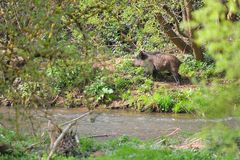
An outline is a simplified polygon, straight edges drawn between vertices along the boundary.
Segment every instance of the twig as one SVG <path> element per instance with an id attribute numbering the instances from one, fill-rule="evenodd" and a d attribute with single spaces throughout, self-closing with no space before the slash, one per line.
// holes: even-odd
<path id="1" fill-rule="evenodd" d="M 93 113 L 91 111 L 89 112 L 87 112 L 74 119 L 71 120 L 63 123 L 59 125 L 62 126 L 63 126 L 76 121 L 86 116 L 91 113 Z"/>
<path id="2" fill-rule="evenodd" d="M 180 128 L 176 128 L 176 129 L 167 135 L 165 136 L 168 137 L 175 134 L 176 133 L 178 132 L 176 131 L 182 130 Z M 157 141 L 156 142 L 155 144 L 159 144 L 166 140 L 165 138 Z M 159 137 L 155 138 L 157 139 L 161 138 Z"/>
<path id="3" fill-rule="evenodd" d="M 195 138 L 191 140 L 190 141 L 190 142 L 186 144 L 180 146 L 178 147 L 182 149 L 193 148 L 201 148 L 205 146 L 201 143 L 200 143 L 201 139 L 202 138 Z M 197 142 L 199 142 L 200 144 L 197 146 L 192 146 Z"/>
<path id="4" fill-rule="evenodd" d="M 168 137 L 175 134 L 176 133 L 180 130 L 182 130 L 180 128 L 176 128 L 175 130 L 167 135 L 166 136 Z"/>
<path id="5" fill-rule="evenodd" d="M 25 152 L 29 150 L 33 149 L 33 147 L 34 147 L 45 142 L 46 142 L 47 138 L 45 139 L 44 140 L 44 141 L 39 142 L 32 144 L 26 148 L 25 149 L 23 152 Z"/>
<path id="6" fill-rule="evenodd" d="M 51 101 L 49 103 L 50 105 L 56 102 L 56 101 L 59 97 L 59 94 L 57 94 L 55 98 Z"/>
<path id="7" fill-rule="evenodd" d="M 165 132 L 168 131 L 172 130 L 174 131 L 165 136 L 169 136 L 173 134 L 173 132 L 176 132 L 177 130 L 181 130 L 181 128 L 171 128 L 162 130 L 160 130 Z M 155 142 L 156 141 L 163 136 L 161 135 L 159 136 L 154 138 Z"/>
<path id="8" fill-rule="evenodd" d="M 179 22 L 176 17 L 176 16 L 170 9 L 167 5 L 163 5 L 162 7 L 167 13 L 169 15 L 172 17 L 176 25 L 176 29 L 180 35 L 181 35 L 186 38 L 190 38 L 183 32 L 182 32 L 179 26 Z"/>
<path id="9" fill-rule="evenodd" d="M 88 138 L 93 138 L 106 137 L 115 136 L 117 134 L 108 135 L 110 134 L 105 134 L 101 135 L 94 135 L 86 137 Z"/>

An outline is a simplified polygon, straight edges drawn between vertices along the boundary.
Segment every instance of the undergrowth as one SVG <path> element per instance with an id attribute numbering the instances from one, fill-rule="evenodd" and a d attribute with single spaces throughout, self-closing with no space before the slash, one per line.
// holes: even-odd
<path id="1" fill-rule="evenodd" d="M 196 93 L 197 89 L 186 88 L 181 90 L 180 88 L 175 89 L 154 86 L 156 80 L 151 77 L 152 76 L 144 74 L 144 68 L 140 67 L 135 67 L 131 58 L 131 56 L 124 56 L 118 64 L 110 64 L 114 67 L 114 71 L 110 71 L 106 69 L 94 68 L 91 58 L 85 62 L 73 59 L 65 60 L 58 60 L 52 64 L 47 66 L 43 72 L 47 79 L 48 85 L 45 85 L 41 82 L 32 82 L 27 83 L 23 81 L 17 88 L 16 95 L 20 94 L 26 101 L 24 101 L 25 105 L 35 100 L 36 96 L 51 102 L 57 95 L 64 99 L 63 107 L 74 107 L 85 106 L 93 108 L 102 104 L 107 105 L 111 105 L 112 102 L 117 101 L 126 102 L 127 106 L 125 106 L 139 111 L 158 112 L 174 112 L 176 113 L 191 112 L 195 111 L 191 106 L 191 100 Z M 180 72 L 183 77 L 187 77 L 193 80 L 210 79 L 215 74 L 214 69 L 214 61 L 207 57 L 204 62 L 199 62 L 195 60 L 190 56 L 184 57 L 184 60 L 180 67 Z M 55 106 L 51 104 L 48 106 Z"/>
<path id="2" fill-rule="evenodd" d="M 159 138 L 161 142 L 154 140 L 143 141 L 135 138 L 131 138 L 127 136 L 123 136 L 105 141 L 99 141 L 89 138 L 81 137 L 77 148 L 75 154 L 67 156 L 55 153 L 53 157 L 54 160 L 66 160 L 89 159 L 89 160 L 96 159 L 100 160 L 121 159 L 158 159 L 185 160 L 201 160 L 203 159 L 208 160 L 221 159 L 220 156 L 216 155 L 213 156 L 212 151 L 206 149 L 198 150 L 188 150 L 174 149 L 169 146 L 176 145 L 182 143 L 178 139 L 169 137 L 163 137 Z M 11 146 L 11 152 L 0 154 L 0 160 L 6 160 L 10 159 L 15 160 L 19 159 L 24 160 L 32 159 L 33 160 L 41 158 L 46 159 L 48 155 L 47 151 L 48 141 L 43 144 L 35 146 L 31 150 L 26 150 L 27 147 L 34 143 L 39 142 L 39 139 L 30 136 L 26 137 L 26 136 L 19 137 L 16 133 L 12 131 L 8 131 L 1 127 L 0 132 L 1 137 L 0 142 Z M 94 152 L 100 152 L 103 154 L 98 157 L 94 157 Z"/>
<path id="3" fill-rule="evenodd" d="M 113 73 L 109 73 L 107 72 L 96 77 L 90 85 L 86 86 L 84 92 L 87 97 L 91 97 L 97 103 L 109 104 L 115 100 L 119 101 L 124 101 L 128 103 L 128 107 L 139 111 L 158 112 L 173 112 L 177 113 L 192 112 L 195 110 L 191 106 L 191 99 L 195 96 L 198 89 L 187 88 L 183 89 L 174 89 L 163 87 L 154 87 L 154 79 L 150 76 L 144 75 L 144 68 L 140 67 L 135 67 L 132 60 L 128 58 L 123 58 L 121 63 L 115 65 L 115 69 Z M 191 56 L 187 56 L 183 61 L 183 63 L 180 68 L 180 72 L 183 77 L 187 77 L 193 80 L 207 79 L 211 78 L 214 74 L 214 63 L 211 58 L 207 57 L 204 62 L 199 62 L 195 60 Z"/>

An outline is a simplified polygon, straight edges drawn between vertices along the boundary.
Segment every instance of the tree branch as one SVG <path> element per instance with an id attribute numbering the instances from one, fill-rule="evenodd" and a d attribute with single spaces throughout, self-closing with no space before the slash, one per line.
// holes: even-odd
<path id="1" fill-rule="evenodd" d="M 191 46 L 190 46 L 179 37 L 172 29 L 172 28 L 169 23 L 168 24 L 164 18 L 161 13 L 157 13 L 155 16 L 158 21 L 162 27 L 164 32 L 175 45 L 184 53 L 192 53 L 192 49 Z"/>
<path id="2" fill-rule="evenodd" d="M 68 125 L 65 129 L 64 127 L 64 129 L 60 135 L 56 140 L 54 143 L 52 148 L 47 159 L 48 160 L 50 160 L 58 145 L 68 131 L 75 123 L 77 121 L 75 121 L 69 124 Z"/>
<path id="3" fill-rule="evenodd" d="M 65 122 L 61 124 L 59 125 L 62 126 L 63 126 L 76 121 L 86 116 L 91 113 L 92 113 L 92 111 L 88 111 L 90 112 L 87 112 L 83 114 L 76 118 L 69 121 Z"/>
<path id="4" fill-rule="evenodd" d="M 178 33 L 184 37 L 189 38 L 184 32 L 182 32 L 179 26 L 179 22 L 176 17 L 175 15 L 170 9 L 167 5 L 163 5 L 163 7 L 162 7 L 166 12 L 168 15 L 172 17 L 174 21 L 176 26 L 176 31 L 177 29 Z"/>

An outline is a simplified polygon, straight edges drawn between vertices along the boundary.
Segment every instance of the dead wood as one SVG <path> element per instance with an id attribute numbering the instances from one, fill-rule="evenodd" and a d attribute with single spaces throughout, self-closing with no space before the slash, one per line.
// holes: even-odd
<path id="1" fill-rule="evenodd" d="M 50 151 L 47 159 L 50 160 L 57 149 L 57 148 L 61 142 L 64 138 L 67 133 L 69 133 L 69 131 L 73 125 L 75 125 L 77 121 L 78 120 L 84 117 L 90 113 L 92 112 L 89 112 L 85 113 L 74 119 L 69 121 L 62 124 L 60 125 L 62 126 L 67 125 L 62 131 L 57 125 L 51 124 L 51 121 L 49 121 L 49 135 L 51 140 Z M 70 135 L 71 136 L 72 136 L 71 132 Z M 58 137 L 56 136 L 59 135 Z M 74 137 L 75 139 L 75 136 Z"/>

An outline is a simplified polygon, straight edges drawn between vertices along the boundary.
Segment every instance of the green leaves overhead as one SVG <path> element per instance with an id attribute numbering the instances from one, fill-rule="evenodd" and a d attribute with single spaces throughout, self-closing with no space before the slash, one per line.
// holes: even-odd
<path id="1" fill-rule="evenodd" d="M 226 19 L 226 11 L 227 13 L 226 7 L 216 0 L 206 1 L 205 7 L 200 10 L 197 10 L 194 14 L 195 19 L 195 23 L 201 24 L 203 29 L 202 29 L 197 32 L 197 42 L 203 44 L 207 44 L 206 47 L 209 52 L 216 60 L 216 69 L 219 71 L 227 71 L 227 77 L 232 79 L 233 78 L 240 78 L 240 73 L 236 72 L 236 68 L 240 68 L 239 58 L 240 60 L 240 51 L 239 40 L 240 30 L 238 29 L 240 25 L 239 21 L 235 22 Z M 229 8 L 236 8 L 236 4 L 232 2 L 228 3 Z M 239 14 L 240 13 L 239 9 L 233 13 Z M 214 9 L 211 7 L 214 6 Z"/>

